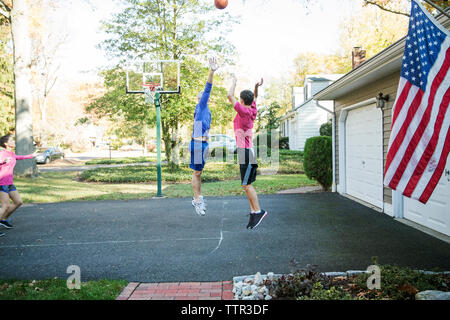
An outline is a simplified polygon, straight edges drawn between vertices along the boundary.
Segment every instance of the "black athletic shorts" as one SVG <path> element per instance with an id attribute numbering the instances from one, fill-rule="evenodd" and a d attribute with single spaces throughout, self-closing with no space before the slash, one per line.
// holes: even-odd
<path id="1" fill-rule="evenodd" d="M 238 162 L 239 160 L 241 179 L 242 185 L 249 185 L 255 181 L 256 179 L 258 165 L 257 164 L 256 154 L 253 148 L 247 149 L 249 148 L 238 148 L 237 152 L 238 154 Z"/>

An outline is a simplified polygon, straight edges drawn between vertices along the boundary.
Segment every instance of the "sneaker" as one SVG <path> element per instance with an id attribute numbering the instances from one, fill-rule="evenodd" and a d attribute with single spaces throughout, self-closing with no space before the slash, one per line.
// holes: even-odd
<path id="1" fill-rule="evenodd" d="M 194 198 L 192 201 L 192 204 L 195 209 L 197 214 L 203 216 L 206 214 L 204 207 L 204 203 L 202 202 L 195 202 Z"/>
<path id="2" fill-rule="evenodd" d="M 207 200 L 202 197 L 204 196 L 199 196 L 199 199 L 202 204 L 202 207 L 205 212 L 206 212 Z"/>
<path id="3" fill-rule="evenodd" d="M 254 219 L 255 215 L 254 213 L 250 213 L 249 216 L 249 221 L 246 228 L 249 229 L 253 224 Z"/>
<path id="4" fill-rule="evenodd" d="M 267 215 L 267 213 L 265 210 L 261 210 L 261 211 L 262 212 L 253 214 L 253 221 L 249 222 L 249 227 L 252 229 L 257 227 Z"/>
<path id="5" fill-rule="evenodd" d="M 8 229 L 14 228 L 13 227 L 9 222 L 5 220 L 1 220 L 0 223 L 0 225 Z"/>

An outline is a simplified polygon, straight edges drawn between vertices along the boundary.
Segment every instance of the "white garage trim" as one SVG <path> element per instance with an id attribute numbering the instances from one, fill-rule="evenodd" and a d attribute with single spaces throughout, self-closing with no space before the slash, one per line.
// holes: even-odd
<path id="1" fill-rule="evenodd" d="M 367 100 L 366 100 L 342 109 L 339 118 L 339 184 L 337 187 L 337 191 L 341 194 L 347 194 L 347 185 L 346 180 L 347 175 L 346 168 L 346 152 L 347 148 L 346 143 L 346 124 L 348 113 L 352 110 L 376 104 L 378 99 L 372 98 Z M 382 209 L 384 212 L 384 206 L 383 183 L 382 183 L 379 191 L 382 201 Z M 382 113 L 380 109 L 380 125 L 383 126 Z M 380 141 L 381 146 L 383 146 L 383 141 Z M 390 207 L 388 211 L 393 211 Z M 382 182 L 382 175 L 380 179 Z M 384 137 L 381 135 L 381 139 Z"/>

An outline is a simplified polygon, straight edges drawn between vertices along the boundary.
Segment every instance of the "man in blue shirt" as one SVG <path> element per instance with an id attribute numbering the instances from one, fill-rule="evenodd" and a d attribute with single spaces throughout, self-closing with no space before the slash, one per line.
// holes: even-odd
<path id="1" fill-rule="evenodd" d="M 194 121 L 192 138 L 190 146 L 191 158 L 190 168 L 193 169 L 192 183 L 193 195 L 192 205 L 195 207 L 196 213 L 203 216 L 206 212 L 205 200 L 201 194 L 201 176 L 205 163 L 205 159 L 209 152 L 208 145 L 209 132 L 211 123 L 211 113 L 208 107 L 208 103 L 212 87 L 213 77 L 215 72 L 218 68 L 215 58 L 211 58 L 209 61 L 210 69 L 209 77 L 203 92 L 198 94 L 198 103 L 195 108 L 194 117 Z"/>

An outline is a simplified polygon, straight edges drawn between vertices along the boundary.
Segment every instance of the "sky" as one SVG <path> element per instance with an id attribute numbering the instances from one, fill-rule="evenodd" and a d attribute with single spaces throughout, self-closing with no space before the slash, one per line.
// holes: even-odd
<path id="1" fill-rule="evenodd" d="M 317 4 L 309 8 L 309 13 L 302 4 L 302 0 L 229 0 L 228 8 L 223 9 L 233 15 L 241 15 L 240 24 L 235 25 L 233 30 L 228 36 L 228 40 L 236 47 L 236 59 L 240 63 L 237 67 L 240 73 L 247 74 L 249 78 L 256 79 L 263 77 L 267 80 L 273 77 L 279 77 L 289 72 L 292 68 L 294 59 L 299 53 L 308 51 L 319 52 L 332 52 L 337 48 L 339 41 L 338 27 L 342 18 L 349 15 L 358 7 L 361 0 L 330 0 L 312 1 Z M 65 77 L 91 76 L 101 67 L 107 65 L 108 61 L 103 52 L 96 47 L 105 37 L 101 30 L 101 21 L 110 18 L 113 13 L 120 9 L 113 0 L 98 0 L 89 2 L 85 0 L 71 0 L 64 3 L 58 10 L 52 21 L 58 30 L 63 30 L 69 34 L 68 41 L 61 52 L 62 66 L 61 70 Z"/>

